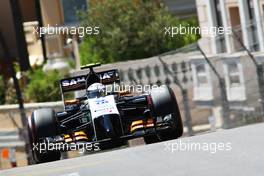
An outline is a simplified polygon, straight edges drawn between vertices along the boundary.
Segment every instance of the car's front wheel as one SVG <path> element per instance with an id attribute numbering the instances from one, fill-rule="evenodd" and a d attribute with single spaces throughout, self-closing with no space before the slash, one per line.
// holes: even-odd
<path id="1" fill-rule="evenodd" d="M 34 162 L 37 163 L 41 163 L 59 160 L 61 156 L 60 152 L 58 151 L 50 151 L 46 150 L 44 154 L 40 150 L 41 145 L 42 145 L 42 149 L 46 144 L 42 143 L 41 138 L 46 137 L 55 136 L 58 134 L 56 118 L 55 117 L 55 112 L 51 109 L 38 109 L 40 110 L 35 110 L 32 114 L 32 115 L 28 120 L 28 130 L 31 147 L 32 154 Z M 46 148 L 47 149 L 48 146 L 45 146 Z"/>
<path id="2" fill-rule="evenodd" d="M 145 143 L 148 144 L 175 139 L 179 138 L 183 133 L 183 127 L 182 120 L 180 112 L 178 105 L 177 100 L 173 91 L 170 87 L 166 86 L 162 86 L 160 87 L 152 90 L 150 95 L 152 103 L 151 108 L 152 106 L 152 112 L 155 117 L 162 117 L 164 121 L 166 121 L 170 124 L 171 128 L 169 130 L 160 132 L 156 135 L 152 135 L 144 137 Z"/>

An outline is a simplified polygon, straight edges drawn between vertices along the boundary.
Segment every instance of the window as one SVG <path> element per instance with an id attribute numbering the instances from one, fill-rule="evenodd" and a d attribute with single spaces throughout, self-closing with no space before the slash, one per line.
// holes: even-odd
<path id="1" fill-rule="evenodd" d="M 241 82 L 240 81 L 240 74 L 238 66 L 238 64 L 234 62 L 233 63 L 229 63 L 227 66 L 228 74 L 230 83 L 230 87 L 233 87 L 240 86 Z"/>
<path id="2" fill-rule="evenodd" d="M 78 23 L 78 11 L 82 10 L 86 10 L 87 8 L 88 0 L 61 0 L 62 2 L 64 16 L 64 20 L 65 24 L 74 24 Z"/>
<path id="3" fill-rule="evenodd" d="M 229 58 L 225 61 L 224 62 L 224 70 L 226 85 L 228 100 L 231 101 L 245 101 L 246 99 L 245 85 L 243 71 L 242 65 L 239 60 L 238 58 L 234 59 L 233 58 Z"/>
<path id="4" fill-rule="evenodd" d="M 194 86 L 193 87 L 194 100 L 197 101 L 209 101 L 213 100 L 213 90 L 211 80 L 210 70 L 208 64 L 207 65 L 204 59 L 193 59 L 195 60 L 191 61 L 192 73 Z"/>
<path id="5" fill-rule="evenodd" d="M 198 87 L 206 86 L 208 85 L 208 81 L 206 71 L 205 64 L 198 64 L 196 65 L 197 79 L 197 83 Z"/>

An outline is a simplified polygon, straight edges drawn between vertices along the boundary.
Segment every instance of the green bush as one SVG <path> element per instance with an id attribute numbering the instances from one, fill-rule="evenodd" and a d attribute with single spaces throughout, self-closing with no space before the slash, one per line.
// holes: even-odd
<path id="1" fill-rule="evenodd" d="M 165 34 L 165 27 L 183 25 L 196 26 L 197 24 L 194 19 L 187 21 L 182 21 L 173 16 L 160 0 L 153 0 L 149 1 L 143 0 L 99 0 L 90 0 L 89 9 L 87 12 L 81 12 L 80 16 L 83 26 L 100 27 L 100 35 L 86 35 L 80 49 L 82 65 L 92 62 L 98 62 L 107 63 L 132 59 L 139 59 L 153 56 L 184 46 L 197 40 L 199 36 L 195 35 L 178 35 L 173 38 Z"/>
<path id="2" fill-rule="evenodd" d="M 9 81 L 7 84 L 6 88 L 5 99 L 5 104 L 18 104 L 17 96 L 16 95 L 16 91 L 14 87 L 13 81 Z"/>
<path id="3" fill-rule="evenodd" d="M 59 80 L 63 77 L 58 71 L 54 71 L 47 73 L 43 73 L 42 69 L 38 69 L 29 74 L 29 83 L 26 89 L 25 93 L 28 101 L 41 102 L 53 101 L 57 101 L 61 100 L 61 96 L 59 84 Z"/>

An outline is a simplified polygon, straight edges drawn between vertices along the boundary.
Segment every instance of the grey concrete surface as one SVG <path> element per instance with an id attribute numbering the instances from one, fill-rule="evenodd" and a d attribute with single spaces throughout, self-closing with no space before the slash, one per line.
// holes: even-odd
<path id="1" fill-rule="evenodd" d="M 134 175 L 141 176 L 145 175 L 158 176 L 163 175 L 170 176 L 189 176 L 193 175 L 198 176 L 225 176 L 230 175 L 249 176 L 247 175 L 262 176 L 264 173 L 264 151 L 263 153 L 264 140 L 263 136 L 264 132 L 264 124 L 257 124 L 228 130 L 224 130 L 192 137 L 184 138 L 162 143 L 123 149 L 76 158 L 54 162 L 8 170 L 0 171 L 0 176 L 90 176 L 101 176 L 105 175 L 110 176 L 115 176 Z M 219 147 L 215 151 L 215 145 Z M 171 151 L 173 145 L 175 151 Z M 185 148 L 188 144 L 189 148 Z M 181 149 L 179 148 L 181 144 Z"/>

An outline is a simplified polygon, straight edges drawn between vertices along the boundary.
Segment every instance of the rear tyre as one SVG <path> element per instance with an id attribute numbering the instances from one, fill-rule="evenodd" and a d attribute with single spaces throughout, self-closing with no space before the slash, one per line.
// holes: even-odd
<path id="1" fill-rule="evenodd" d="M 160 87 L 152 90 L 150 96 L 151 94 L 152 104 L 152 112 L 154 117 L 162 117 L 168 119 L 169 124 L 170 122 L 171 129 L 167 131 L 160 132 L 156 135 L 152 135 L 144 137 L 145 143 L 148 144 L 175 139 L 179 138 L 183 133 L 183 126 L 181 116 L 176 97 L 171 88 L 167 86 L 162 86 Z"/>
<path id="2" fill-rule="evenodd" d="M 40 140 L 41 138 L 46 137 L 54 136 L 58 135 L 57 124 L 55 116 L 55 112 L 51 109 L 38 109 L 40 110 L 36 110 L 33 112 L 31 117 L 29 117 L 28 122 L 29 137 L 30 141 L 32 154 L 34 162 L 37 163 L 41 163 L 55 161 L 60 159 L 61 155 L 59 151 L 47 151 L 47 153 L 40 153 L 40 151 L 35 149 L 33 144 L 38 144 L 39 147 Z"/>
<path id="3" fill-rule="evenodd" d="M 119 141 L 113 141 L 102 143 L 99 145 L 100 150 L 108 150 L 121 147 L 127 145 L 127 141 L 121 140 L 117 140 Z"/>
<path id="4" fill-rule="evenodd" d="M 145 144 L 150 144 L 154 143 L 161 142 L 161 141 L 157 135 L 148 135 L 150 136 L 145 136 L 144 138 Z"/>

